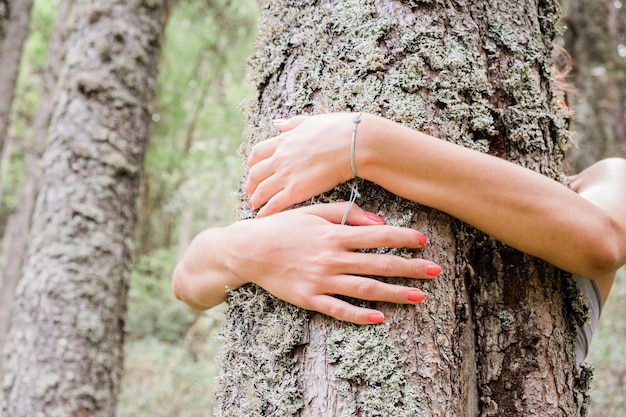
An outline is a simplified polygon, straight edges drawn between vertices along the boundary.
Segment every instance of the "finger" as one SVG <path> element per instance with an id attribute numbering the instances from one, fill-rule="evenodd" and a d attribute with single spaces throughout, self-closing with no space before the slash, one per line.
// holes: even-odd
<path id="1" fill-rule="evenodd" d="M 338 259 L 333 261 L 333 268 L 344 273 L 359 275 L 369 275 L 389 277 L 399 277 L 419 279 L 431 279 L 437 277 L 441 272 L 441 267 L 433 261 L 417 258 L 404 258 L 398 255 L 354 252 L 348 254 L 344 254 Z"/>
<path id="2" fill-rule="evenodd" d="M 273 122 L 274 125 L 279 131 L 284 132 L 294 129 L 308 119 L 310 116 L 303 115 L 299 115 L 286 119 L 274 119 Z"/>
<path id="3" fill-rule="evenodd" d="M 398 304 L 412 304 L 421 302 L 425 299 L 425 295 L 420 289 L 387 283 L 372 278 L 368 278 L 357 276 L 343 275 L 333 279 L 331 284 L 326 285 L 329 293 L 341 295 L 357 299 L 369 301 L 377 301 L 388 302 Z"/>
<path id="4" fill-rule="evenodd" d="M 339 202 L 335 203 L 317 204 L 303 208 L 304 211 L 319 216 L 332 223 L 340 224 L 346 211 L 351 204 L 348 202 Z M 384 219 L 376 214 L 371 212 L 364 211 L 357 204 L 353 204 L 350 209 L 346 222 L 351 225 L 358 226 L 380 225 L 384 224 Z"/>
<path id="5" fill-rule="evenodd" d="M 247 164 L 249 168 L 251 168 L 258 163 L 272 156 L 273 155 L 280 140 L 280 136 L 275 136 L 277 137 L 269 138 L 257 143 L 253 146 L 248 156 Z"/>
<path id="6" fill-rule="evenodd" d="M 357 324 L 376 324 L 384 322 L 384 315 L 379 311 L 356 306 L 329 295 L 318 295 L 311 300 L 310 309 L 332 317 L 338 320 L 345 321 Z"/>
<path id="7" fill-rule="evenodd" d="M 356 226 L 365 225 L 377 225 L 377 227 L 362 228 L 358 227 L 349 227 L 336 232 L 340 234 L 337 238 L 342 240 L 346 247 L 352 249 L 367 249 L 383 247 L 402 248 L 422 248 L 427 242 L 427 238 L 421 233 L 413 229 L 381 225 L 379 216 L 373 213 L 365 212 L 355 204 L 351 208 L 346 222 Z M 339 224 L 346 210 L 349 206 L 348 202 L 315 205 L 303 208 L 308 212 L 319 216 L 333 223 Z"/>
<path id="8" fill-rule="evenodd" d="M 397 248 L 421 248 L 427 243 L 427 239 L 422 233 L 410 228 L 381 225 L 380 226 L 364 227 L 351 227 L 341 231 L 341 239 L 346 248 L 354 249 L 368 249 L 384 247 Z"/>
<path id="9" fill-rule="evenodd" d="M 276 195 L 285 193 L 284 192 L 283 178 L 273 175 L 263 181 L 255 187 L 249 199 L 249 206 L 252 210 L 262 206 L 262 210 L 257 213 L 257 218 L 260 214 L 261 216 L 276 213 L 289 206 L 275 208 L 275 202 L 272 202 L 272 204 L 268 205 L 269 200 L 274 198 Z"/>
<path id="10" fill-rule="evenodd" d="M 260 183 L 264 181 L 275 173 L 270 159 L 265 159 L 251 167 L 249 169 L 246 181 L 245 188 L 246 194 L 251 197 L 255 192 Z"/>
<path id="11" fill-rule="evenodd" d="M 260 204 L 264 204 L 258 212 L 256 217 L 263 217 L 278 213 L 289 207 L 299 200 L 290 197 L 289 193 L 286 189 L 282 189 L 277 192 L 266 202 Z M 260 198 L 259 201 L 263 201 Z"/>

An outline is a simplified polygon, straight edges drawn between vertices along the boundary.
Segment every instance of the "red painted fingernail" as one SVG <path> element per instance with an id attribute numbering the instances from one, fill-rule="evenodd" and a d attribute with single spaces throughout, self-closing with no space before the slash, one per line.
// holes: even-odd
<path id="1" fill-rule="evenodd" d="M 427 240 L 426 236 L 420 233 L 418 238 L 418 242 L 420 246 L 424 246 L 426 244 Z"/>
<path id="2" fill-rule="evenodd" d="M 386 221 L 381 217 L 379 216 L 374 213 L 366 211 L 364 214 L 366 218 L 367 218 L 378 223 L 384 224 L 383 223 Z"/>
<path id="3" fill-rule="evenodd" d="M 372 323 L 380 323 L 384 322 L 384 316 L 383 314 L 379 312 L 374 312 L 376 313 L 370 313 L 368 316 L 368 321 Z"/>
<path id="4" fill-rule="evenodd" d="M 439 265 L 433 264 L 431 264 L 426 267 L 426 274 L 433 277 L 439 275 L 441 272 L 441 268 Z"/>
<path id="5" fill-rule="evenodd" d="M 423 292 L 419 290 L 409 290 L 407 296 L 408 300 L 414 302 L 420 302 L 424 300 L 425 296 Z"/>

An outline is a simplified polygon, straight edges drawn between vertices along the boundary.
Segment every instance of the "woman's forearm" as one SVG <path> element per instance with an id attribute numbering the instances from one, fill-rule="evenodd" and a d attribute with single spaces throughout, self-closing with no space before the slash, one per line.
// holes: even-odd
<path id="1" fill-rule="evenodd" d="M 437 139 L 376 116 L 365 115 L 358 129 L 356 161 L 359 176 L 374 182 L 396 194 L 447 213 L 520 250 L 539 257 L 567 271 L 598 279 L 613 271 L 623 260 L 623 248 L 616 247 L 615 242 L 624 240 L 618 236 L 611 240 L 611 236 L 624 232 L 623 227 L 607 212 L 561 184 L 537 173 L 501 159 Z"/>
<path id="2" fill-rule="evenodd" d="M 358 120 L 350 113 L 334 113 L 314 116 L 298 116 L 273 122 L 281 134 L 256 144 L 248 158 L 249 172 L 246 188 L 251 209 L 259 208 L 258 217 L 267 216 L 330 189 L 354 176 L 351 167 L 351 136 L 355 135 L 356 148 L 355 159 L 357 175 L 374 182 L 396 194 L 450 214 L 515 248 L 541 258 L 569 272 L 601 281 L 613 276 L 616 269 L 626 261 L 626 169 L 622 159 L 617 174 L 590 181 L 602 188 L 602 194 L 612 195 L 609 202 L 585 198 L 588 194 L 573 190 L 540 174 L 501 159 L 437 139 L 377 116 L 365 114 Z"/>

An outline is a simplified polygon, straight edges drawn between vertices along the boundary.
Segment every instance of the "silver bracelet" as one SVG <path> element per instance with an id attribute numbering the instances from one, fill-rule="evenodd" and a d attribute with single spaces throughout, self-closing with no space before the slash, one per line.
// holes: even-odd
<path id="1" fill-rule="evenodd" d="M 353 175 L 355 178 L 358 177 L 355 164 L 355 144 L 357 127 L 361 120 L 362 113 L 359 113 L 353 120 L 353 126 L 351 139 L 350 154 L 350 161 Z"/>
<path id="2" fill-rule="evenodd" d="M 362 113 L 359 113 L 353 120 L 354 125 L 352 131 L 350 153 L 350 160 L 353 176 L 354 176 L 353 183 L 351 186 L 351 195 L 349 200 L 348 205 L 344 213 L 341 224 L 345 226 L 347 218 L 352 207 L 356 200 L 360 195 L 358 191 L 358 176 L 356 171 L 355 160 L 355 143 L 357 126 L 361 121 Z"/>

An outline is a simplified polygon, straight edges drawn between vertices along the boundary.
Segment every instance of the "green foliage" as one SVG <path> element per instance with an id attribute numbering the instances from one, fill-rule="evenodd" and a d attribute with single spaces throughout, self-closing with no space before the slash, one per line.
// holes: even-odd
<path id="1" fill-rule="evenodd" d="M 9 163 L 2 167 L 2 172 L 0 176 L 0 179 L 3 183 L 3 190 L 2 201 L 0 201 L 0 212 L 2 215 L 0 218 L 4 216 L 4 213 L 12 213 L 17 206 L 19 200 L 21 187 L 24 180 L 25 170 L 25 153 L 23 149 L 11 147 L 9 151 Z"/>
<path id="2" fill-rule="evenodd" d="M 125 347 L 125 373 L 117 411 L 117 416 L 167 416 L 190 417 L 211 415 L 214 401 L 212 391 L 219 369 L 215 358 L 221 345 L 216 339 L 220 324 L 223 320 L 223 307 L 203 313 L 193 311 L 174 298 L 170 289 L 170 275 L 174 257 L 173 250 L 161 250 L 140 259 L 132 275 L 127 323 L 128 338 Z"/>
<path id="3" fill-rule="evenodd" d="M 191 325 L 198 319 L 199 313 L 190 309 L 173 297 L 171 290 L 171 280 L 172 266 L 175 262 L 174 252 L 170 250 L 159 250 L 141 258 L 132 273 L 129 295 L 128 313 L 126 323 L 126 329 L 131 339 L 154 338 L 164 342 L 177 343 L 183 338 Z"/>
<path id="4" fill-rule="evenodd" d="M 212 388 L 219 369 L 213 359 L 219 345 L 206 341 L 200 346 L 180 343 L 175 345 L 149 338 L 128 342 L 126 346 L 125 373 L 124 384 L 120 397 L 116 415 L 120 417 L 134 417 L 163 416 L 190 417 L 211 416 L 214 402 Z M 204 332 L 202 337 L 213 338 L 213 333 Z M 192 350 L 190 346 L 195 347 L 196 351 Z"/>
<path id="5" fill-rule="evenodd" d="M 243 173 L 243 164 L 236 151 L 243 141 L 244 116 L 239 107 L 241 102 L 253 92 L 251 86 L 245 82 L 245 60 L 252 49 L 256 19 L 256 4 L 250 0 L 234 3 L 224 0 L 210 2 L 192 1 L 180 2 L 168 23 L 156 100 L 152 113 L 153 124 L 146 156 L 141 218 L 138 245 L 140 253 L 145 253 L 153 247 L 168 247 L 181 227 L 196 231 L 209 225 L 230 223 L 234 218 L 235 200 L 232 196 Z"/>
<path id="6" fill-rule="evenodd" d="M 179 252 L 197 232 L 206 227 L 228 223 L 235 219 L 235 200 L 233 194 L 243 173 L 243 163 L 236 149 L 243 143 L 244 117 L 239 105 L 253 90 L 244 80 L 246 59 L 252 49 L 256 22 L 256 3 L 252 0 L 246 0 L 234 3 L 227 0 L 203 1 L 186 0 L 178 3 L 168 22 L 156 98 L 152 111 L 152 128 L 145 161 L 145 171 L 139 205 L 139 221 L 137 233 L 138 260 L 131 277 L 126 328 L 129 335 L 126 350 L 125 375 L 117 416 L 212 416 L 213 402 L 212 390 L 218 371 L 215 356 L 221 345 L 215 338 L 223 313 L 220 307 L 205 313 L 194 312 L 172 296 L 170 278 Z"/>

